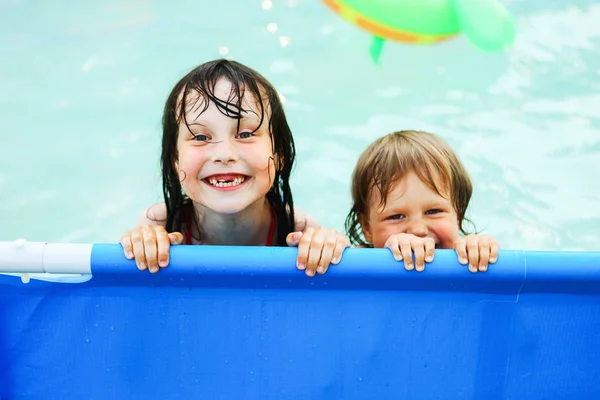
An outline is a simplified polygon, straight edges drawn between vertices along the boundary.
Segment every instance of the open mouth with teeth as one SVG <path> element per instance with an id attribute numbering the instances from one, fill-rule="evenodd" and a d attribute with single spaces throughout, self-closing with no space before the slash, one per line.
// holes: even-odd
<path id="1" fill-rule="evenodd" d="M 235 174 L 219 174 L 217 175 L 212 175 L 208 177 L 203 179 L 204 182 L 215 188 L 220 189 L 233 189 L 243 185 L 245 183 L 251 178 L 245 175 Z"/>

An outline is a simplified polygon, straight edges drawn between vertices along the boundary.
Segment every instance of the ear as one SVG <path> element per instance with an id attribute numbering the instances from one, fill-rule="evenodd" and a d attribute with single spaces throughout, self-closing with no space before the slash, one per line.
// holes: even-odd
<path id="1" fill-rule="evenodd" d="M 283 170 L 285 163 L 284 157 L 282 155 L 274 154 L 275 160 L 276 160 L 276 164 L 275 166 L 277 171 L 280 172 Z"/>
<path id="2" fill-rule="evenodd" d="M 361 226 L 362 231 L 365 238 L 369 243 L 372 243 L 372 234 L 369 223 L 367 218 L 362 217 L 358 217 L 358 221 Z"/>
<path id="3" fill-rule="evenodd" d="M 182 183 L 185 177 L 185 175 L 184 171 L 180 170 L 178 161 L 174 161 L 173 164 L 175 171 L 177 174 L 180 184 Z"/>

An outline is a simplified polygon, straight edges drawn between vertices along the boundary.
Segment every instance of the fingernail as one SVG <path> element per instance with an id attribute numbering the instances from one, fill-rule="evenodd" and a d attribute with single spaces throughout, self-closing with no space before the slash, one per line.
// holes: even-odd
<path id="1" fill-rule="evenodd" d="M 485 272 L 487 269 L 487 265 L 480 265 L 479 268 L 480 271 Z"/>
<path id="2" fill-rule="evenodd" d="M 314 271 L 312 270 L 307 270 L 306 273 L 307 276 L 312 277 L 314 276 Z"/>
<path id="3" fill-rule="evenodd" d="M 144 262 L 140 262 L 139 267 L 140 269 L 145 270 L 146 268 L 146 264 Z"/>
<path id="4" fill-rule="evenodd" d="M 477 272 L 478 269 L 477 266 L 473 265 L 470 265 L 469 268 L 470 271 L 473 272 Z"/>
<path id="5" fill-rule="evenodd" d="M 467 258 L 460 258 L 459 261 L 461 264 L 466 264 L 468 262 Z"/>
<path id="6" fill-rule="evenodd" d="M 412 270 L 413 269 L 413 265 L 411 264 L 405 264 L 405 268 L 408 270 Z"/>
<path id="7" fill-rule="evenodd" d="M 417 265 L 416 268 L 418 272 L 422 272 L 424 269 L 424 265 Z"/>
<path id="8" fill-rule="evenodd" d="M 495 257 L 491 257 L 490 260 L 491 264 L 492 263 L 496 262 L 496 258 Z"/>
<path id="9" fill-rule="evenodd" d="M 401 255 L 393 255 L 394 259 L 397 261 L 402 261 L 402 259 L 403 259 Z"/>
<path id="10" fill-rule="evenodd" d="M 132 252 L 130 251 L 126 253 L 126 257 L 129 259 L 132 259 L 134 256 Z"/>
<path id="11" fill-rule="evenodd" d="M 158 267 L 157 267 L 153 266 L 155 267 L 150 267 L 150 272 L 152 273 L 156 273 L 158 271 Z"/>
<path id="12" fill-rule="evenodd" d="M 319 274 L 323 274 L 324 272 L 325 271 L 323 266 L 319 266 L 317 269 L 317 271 Z"/>
<path id="13" fill-rule="evenodd" d="M 338 261 L 337 257 L 334 257 L 331 262 L 331 263 L 336 264 L 338 263 Z"/>
<path id="14" fill-rule="evenodd" d="M 426 262 L 432 262 L 433 260 L 433 256 L 427 256 L 425 259 Z"/>
<path id="15" fill-rule="evenodd" d="M 161 260 L 159 263 L 160 266 L 162 267 L 166 267 L 167 265 L 167 261 L 165 260 Z"/>
<path id="16" fill-rule="evenodd" d="M 305 265 L 301 263 L 299 263 L 298 265 L 297 263 L 297 267 L 299 270 L 303 270 L 305 269 Z"/>

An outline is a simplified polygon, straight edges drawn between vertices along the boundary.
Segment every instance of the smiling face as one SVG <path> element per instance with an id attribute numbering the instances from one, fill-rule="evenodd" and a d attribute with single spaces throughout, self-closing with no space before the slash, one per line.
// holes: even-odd
<path id="1" fill-rule="evenodd" d="M 214 87 L 214 96 L 221 101 L 218 106 L 212 101 L 206 104 L 204 99 L 196 92 L 188 92 L 186 99 L 186 120 L 180 122 L 177 143 L 178 158 L 175 164 L 183 190 L 190 199 L 217 213 L 231 214 L 240 212 L 259 201 L 264 201 L 265 196 L 273 184 L 275 176 L 275 159 L 268 121 L 269 108 L 265 106 L 264 117 L 256 99 L 247 91 L 243 96 L 241 103 L 242 111 L 238 107 L 238 99 L 232 97 L 232 84 L 224 79 L 219 79 Z M 234 118 L 235 114 L 242 118 Z"/>
<path id="2" fill-rule="evenodd" d="M 428 132 L 407 130 L 390 133 L 379 138 L 369 145 L 361 155 L 353 171 L 351 189 L 353 204 L 347 216 L 345 225 L 349 238 L 354 245 L 366 247 L 382 247 L 391 234 L 412 233 L 418 236 L 428 236 L 433 238 L 439 248 L 451 248 L 458 232 L 465 233 L 462 226 L 472 193 L 472 186 L 470 178 L 462 163 L 456 154 L 441 137 Z"/>
<path id="3" fill-rule="evenodd" d="M 412 234 L 419 237 L 428 237 L 434 240 L 437 248 L 452 249 L 459 234 L 459 227 L 458 218 L 450 199 L 448 191 L 444 189 L 439 195 L 427 185 L 413 172 L 409 172 L 406 176 L 390 188 L 384 205 L 378 191 L 374 190 L 369 200 L 368 215 L 362 223 L 362 228 L 365 238 L 376 248 L 383 248 L 386 242 L 391 235 L 403 233 Z"/>

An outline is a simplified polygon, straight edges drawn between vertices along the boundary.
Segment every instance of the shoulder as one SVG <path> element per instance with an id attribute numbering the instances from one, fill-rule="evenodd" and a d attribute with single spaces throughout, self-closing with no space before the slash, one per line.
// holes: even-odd
<path id="1" fill-rule="evenodd" d="M 307 213 L 300 209 L 295 207 L 294 210 L 295 220 L 295 224 L 294 231 L 299 232 L 303 231 L 307 228 L 311 227 L 316 228 L 321 227 L 321 224 L 313 217 Z"/>
<path id="2" fill-rule="evenodd" d="M 148 207 L 139 215 L 138 221 L 138 226 L 144 225 L 159 226 L 166 226 L 167 214 L 166 204 L 163 202 L 161 202 Z"/>

